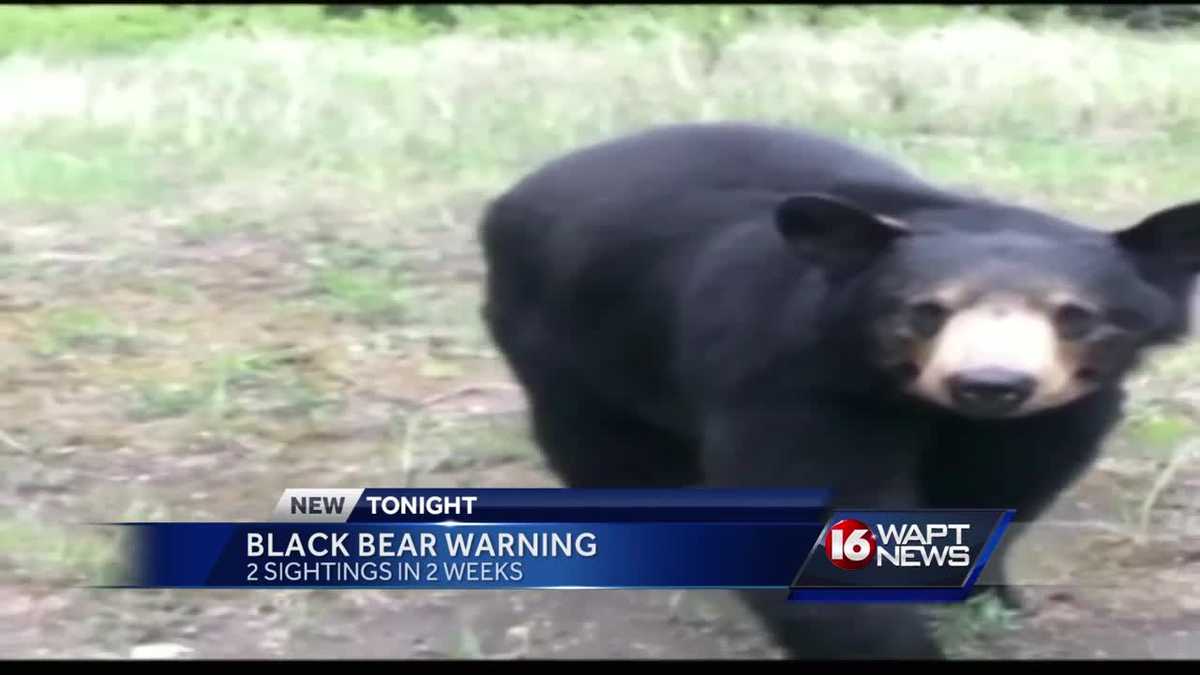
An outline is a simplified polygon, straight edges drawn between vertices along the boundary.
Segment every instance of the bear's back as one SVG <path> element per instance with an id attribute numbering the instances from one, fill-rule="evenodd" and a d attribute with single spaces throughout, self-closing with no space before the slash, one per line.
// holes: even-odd
<path id="1" fill-rule="evenodd" d="M 534 199 L 539 205 L 560 204 L 565 208 L 577 208 L 592 201 L 643 195 L 667 198 L 680 192 L 746 190 L 786 194 L 798 191 L 833 191 L 846 184 L 876 184 L 922 191 L 929 187 L 910 171 L 885 158 L 842 141 L 806 130 L 748 123 L 726 122 L 681 124 L 655 128 L 595 144 L 554 159 L 532 172 L 509 191 L 510 199 Z"/>

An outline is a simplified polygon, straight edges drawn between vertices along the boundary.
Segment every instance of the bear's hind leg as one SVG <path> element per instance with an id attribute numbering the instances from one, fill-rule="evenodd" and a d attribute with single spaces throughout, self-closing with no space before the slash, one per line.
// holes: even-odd
<path id="1" fill-rule="evenodd" d="M 553 392 L 530 392 L 531 414 L 534 436 L 551 468 L 569 488 L 663 488 L 686 487 L 699 483 L 701 479 L 697 453 L 692 444 L 674 434 L 647 423 L 639 418 L 579 389 L 564 392 L 560 382 Z"/>
<path id="2" fill-rule="evenodd" d="M 767 409 L 726 410 L 711 417 L 706 427 L 705 468 L 709 475 L 706 485 L 722 488 L 762 488 L 831 489 L 835 509 L 907 509 L 917 505 L 915 464 L 930 435 L 928 429 L 877 410 L 815 400 Z M 749 608 L 762 622 L 791 659 L 941 659 L 945 656 L 922 607 L 904 604 L 812 604 L 788 601 L 786 589 L 766 590 L 741 590 L 740 595 Z"/>
<path id="3" fill-rule="evenodd" d="M 570 340 L 539 312 L 526 310 L 512 297 L 503 297 L 494 286 L 492 298 L 483 310 L 484 321 L 528 400 L 533 437 L 550 466 L 566 486 L 581 488 L 668 488 L 689 486 L 700 482 L 698 451 L 688 440 L 652 424 L 615 402 L 613 397 L 600 397 L 583 378 Z"/>

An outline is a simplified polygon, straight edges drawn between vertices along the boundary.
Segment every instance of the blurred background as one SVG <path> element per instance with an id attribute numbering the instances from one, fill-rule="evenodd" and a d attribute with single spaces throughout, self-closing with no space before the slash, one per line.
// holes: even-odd
<path id="1" fill-rule="evenodd" d="M 0 6 L 0 602 L 0 657 L 755 658 L 778 654 L 726 594 L 690 592 L 100 591 L 78 588 L 113 563 L 113 543 L 78 524 L 106 520 L 253 520 L 266 518 L 284 487 L 554 486 L 527 438 L 522 400 L 477 318 L 482 271 L 473 231 L 485 201 L 551 156 L 620 133 L 666 122 L 730 119 L 796 124 L 828 132 L 902 159 L 932 178 L 1114 229 L 1200 192 L 1200 5 L 955 6 L 226 6 L 54 6 Z M 989 658 L 1200 657 L 1200 349 L 1195 343 L 1157 354 L 1132 383 L 1132 411 L 1100 462 L 1019 547 L 1015 578 L 1028 581 L 1034 616 L 1012 615 L 989 598 L 939 611 L 939 635 L 954 655 Z"/>

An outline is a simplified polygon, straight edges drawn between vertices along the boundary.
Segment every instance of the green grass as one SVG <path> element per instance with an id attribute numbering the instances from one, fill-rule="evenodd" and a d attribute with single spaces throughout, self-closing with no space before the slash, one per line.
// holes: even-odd
<path id="1" fill-rule="evenodd" d="M 893 5 L 829 6 L 777 5 L 653 5 L 643 6 L 415 5 L 366 9 L 353 13 L 327 14 L 320 5 L 280 6 L 10 6 L 0 7 L 0 55 L 38 53 L 51 58 L 123 54 L 151 51 L 167 43 L 204 33 L 251 35 L 264 30 L 284 30 L 299 35 L 328 35 L 378 39 L 404 44 L 453 32 L 491 38 L 565 37 L 582 42 L 601 43 L 614 37 L 651 40 L 669 33 L 684 33 L 702 38 L 716 51 L 721 44 L 745 32 L 769 26 L 792 25 L 834 30 L 871 23 L 900 35 L 921 29 L 949 26 L 966 17 L 995 17 L 1037 27 L 1055 27 L 1079 22 L 1079 17 L 1068 18 L 1065 7 Z"/>
<path id="2" fill-rule="evenodd" d="M 312 247 L 309 260 L 313 267 L 313 291 L 335 316 L 354 319 L 374 326 L 403 323 L 412 316 L 413 299 L 406 287 L 406 269 L 409 265 L 406 252 L 395 246 L 381 247 L 350 243 L 336 243 Z"/>
<path id="3" fill-rule="evenodd" d="M 472 660 L 482 659 L 486 656 L 482 649 L 480 640 L 478 635 L 470 626 L 464 625 L 460 630 L 457 642 L 452 651 L 451 656 L 453 658 Z"/>
<path id="4" fill-rule="evenodd" d="M 25 48 L 18 57 L 0 61 L 0 88 L 31 93 L 0 102 L 0 205 L 119 203 L 136 208 L 174 199 L 177 186 L 270 183 L 292 199 L 346 190 L 395 196 L 398 217 L 410 214 L 425 193 L 472 189 L 492 192 L 545 158 L 579 145 L 648 125 L 696 119 L 751 119 L 809 126 L 891 150 L 941 179 L 985 181 L 1009 192 L 1029 192 L 1072 209 L 1104 201 L 1138 204 L 1182 198 L 1192 190 L 1186 159 L 1196 152 L 1200 93 L 1185 74 L 1200 71 L 1200 43 L 1173 34 L 1148 36 L 1078 25 L 1044 28 L 942 8 L 878 9 L 851 22 L 753 24 L 723 38 L 716 56 L 704 30 L 663 31 L 640 37 L 621 32 L 606 32 L 602 50 L 576 36 L 534 31 L 517 38 L 496 38 L 472 27 L 486 9 L 456 32 L 412 43 L 367 36 L 295 32 L 287 18 L 314 8 L 255 8 L 272 19 L 253 31 L 194 30 L 165 40 L 151 51 L 126 51 L 68 63 Z M 203 239 L 232 223 L 194 223 L 189 235 Z M 654 16 L 619 7 L 626 20 Z"/>
<path id="5" fill-rule="evenodd" d="M 838 27 L 875 20 L 896 30 L 943 25 L 981 10 L 930 6 L 833 7 L 822 10 L 809 6 L 577 6 L 465 6 L 459 5 L 401 6 L 388 11 L 371 8 L 353 17 L 327 15 L 319 5 L 262 7 L 244 6 L 64 6 L 56 7 L 0 6 L 0 55 L 38 53 L 53 58 L 136 53 L 153 49 L 167 43 L 203 33 L 251 35 L 260 30 L 284 30 L 302 35 L 338 35 L 406 43 L 453 31 L 487 37 L 564 36 L 583 41 L 600 41 L 616 35 L 647 39 L 672 31 L 726 38 L 746 30 L 782 22 Z"/>
<path id="6" fill-rule="evenodd" d="M 915 165 L 928 174 L 960 185 L 973 185 L 1008 198 L 1037 203 L 1065 214 L 1084 218 L 1118 212 L 1128 216 L 1130 211 L 1148 213 L 1165 204 L 1191 199 L 1196 191 L 1187 167 L 1188 158 L 1200 151 L 1200 135 L 1174 140 L 1163 133 L 1135 143 L 1070 137 L 1037 139 L 1011 134 L 991 138 L 947 140 L 936 138 L 885 140 L 878 144 L 911 156 Z"/>
<path id="7" fill-rule="evenodd" d="M 136 329 L 131 326 L 122 326 L 116 321 L 99 310 L 83 307 L 53 311 L 48 315 L 40 332 L 35 338 L 35 351 L 44 356 L 55 356 L 72 351 L 83 350 L 128 351 L 136 347 L 138 342 Z"/>
<path id="8" fill-rule="evenodd" d="M 27 261 L 23 260 L 20 256 L 14 255 L 7 251 L 0 253 L 0 279 L 10 279 L 19 276 L 27 267 Z"/>
<path id="9" fill-rule="evenodd" d="M 1195 406 L 1195 392 L 1200 391 L 1200 344 L 1192 342 L 1159 351 L 1136 372 L 1130 383 L 1130 404 L 1121 430 L 1123 443 L 1127 452 L 1159 461 L 1167 460 L 1200 434 L 1200 409 Z"/>
<path id="10" fill-rule="evenodd" d="M 8 568 L 4 575 L 14 579 L 34 579 L 44 582 L 69 580 L 79 583 L 101 583 L 117 562 L 117 545 L 113 537 L 82 527 L 48 526 L 46 522 L 20 519 L 0 519 L 0 568 Z"/>
<path id="11" fill-rule="evenodd" d="M 402 322 L 409 312 L 410 301 L 403 288 L 397 286 L 392 276 L 376 270 L 362 270 L 350 268 L 327 268 L 317 271 L 315 281 L 316 290 L 329 305 L 335 315 L 354 318 L 372 324 L 393 323 Z"/>
<path id="12" fill-rule="evenodd" d="M 145 170 L 151 164 L 138 152 L 124 146 L 91 141 L 75 144 L 73 150 L 54 148 L 41 140 L 19 143 L 10 138 L 0 142 L 0 204 L 57 204 L 87 202 L 126 202 L 153 189 L 155 181 Z"/>
<path id="13" fill-rule="evenodd" d="M 168 279 L 155 279 L 150 282 L 149 287 L 150 291 L 155 294 L 179 303 L 185 303 L 193 301 L 198 295 L 195 286 L 187 282 Z"/>
<path id="14" fill-rule="evenodd" d="M 1148 451 L 1161 451 L 1175 448 L 1187 439 L 1196 437 L 1200 431 L 1197 421 L 1180 415 L 1161 412 L 1147 415 L 1129 425 L 1129 433 L 1132 441 Z"/>
<path id="15" fill-rule="evenodd" d="M 961 605 L 939 609 L 936 613 L 935 634 L 943 646 L 949 653 L 961 657 L 970 658 L 974 656 L 979 640 L 991 638 L 1019 628 L 1019 613 L 1006 607 L 994 594 L 988 593 L 971 598 Z"/>
<path id="16" fill-rule="evenodd" d="M 291 354 L 281 351 L 248 351 L 217 354 L 205 361 L 190 380 L 176 383 L 142 382 L 135 387 L 134 398 L 128 414 L 135 422 L 192 415 L 214 428 L 226 428 L 240 418 L 267 414 L 306 415 L 333 403 L 330 398 L 308 382 L 303 373 L 290 362 Z"/>
<path id="17" fill-rule="evenodd" d="M 0 6 L 0 56 L 33 52 L 60 59 L 85 55 L 115 55 L 147 51 L 166 43 L 202 33 L 245 35 L 266 27 L 303 33 L 330 34 L 388 35 L 397 40 L 415 40 L 428 32 L 411 10 L 392 12 L 370 12 L 366 20 L 352 22 L 327 19 L 317 5 L 264 7 L 230 6 L 97 6 L 48 7 Z"/>
<path id="18" fill-rule="evenodd" d="M 212 213 L 208 214 L 200 214 L 196 218 L 189 220 L 180 226 L 180 233 L 185 240 L 190 243 L 204 243 L 233 233 L 258 232 L 264 229 L 263 223 L 252 219 L 248 220 L 240 218 L 233 214 Z"/>
<path id="19" fill-rule="evenodd" d="M 131 418 L 136 421 L 146 421 L 180 416 L 200 407 L 208 400 L 209 394 L 205 387 L 176 384 L 148 383 L 138 387 L 136 393 L 136 402 L 130 413 Z"/>

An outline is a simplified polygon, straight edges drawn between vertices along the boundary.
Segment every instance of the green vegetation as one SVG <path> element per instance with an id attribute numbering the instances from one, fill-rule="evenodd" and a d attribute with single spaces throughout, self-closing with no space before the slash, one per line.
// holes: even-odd
<path id="1" fill-rule="evenodd" d="M 1007 608 L 995 594 L 985 593 L 970 599 L 958 606 L 942 608 L 937 612 L 936 634 L 943 645 L 955 656 L 961 658 L 979 658 L 979 641 L 997 637 L 1020 627 L 1019 612 Z"/>
<path id="2" fill-rule="evenodd" d="M 316 277 L 316 284 L 319 292 L 331 301 L 336 314 L 361 318 L 371 322 L 385 322 L 402 320 L 409 302 L 402 288 L 397 286 L 391 278 L 378 272 L 339 268 L 329 268 L 319 271 Z"/>
<path id="3" fill-rule="evenodd" d="M 49 581 L 92 584 L 105 582 L 118 564 L 117 551 L 118 542 L 114 534 L 78 527 L 48 527 L 44 522 L 22 519 L 1 519 L 0 524 L 0 569 L 12 570 L 9 579 L 35 579 L 43 583 Z"/>
<path id="4" fill-rule="evenodd" d="M 1103 6 L 1066 6 L 810 5 L 650 5 L 646 6 L 528 5 L 401 5 L 389 7 L 299 5 L 270 7 L 182 5 L 66 6 L 8 6 L 0 8 L 0 55 L 35 52 L 55 57 L 129 53 L 203 33 L 251 36 L 265 30 L 281 30 L 297 34 L 381 38 L 400 44 L 451 33 L 500 38 L 565 37 L 581 40 L 605 40 L 617 37 L 648 39 L 673 31 L 703 36 L 715 44 L 743 32 L 783 23 L 835 29 L 872 22 L 897 32 L 948 25 L 966 16 L 998 17 L 1032 26 L 1110 19 L 1137 27 L 1161 28 L 1192 25 L 1200 18 L 1198 6 L 1158 9 L 1150 12 L 1114 11 Z M 1170 19 L 1157 21 L 1146 13 Z"/>
<path id="5" fill-rule="evenodd" d="M 295 369 L 290 362 L 291 355 L 285 352 L 235 352 L 216 355 L 203 363 L 194 377 L 182 383 L 145 382 L 137 386 L 135 400 L 129 416 L 137 422 L 198 413 L 202 420 L 219 428 L 236 416 L 263 414 L 271 412 L 306 413 L 327 404 L 327 400 L 307 382 L 303 374 Z"/>
<path id="6" fill-rule="evenodd" d="M 115 321 L 98 310 L 87 308 L 68 308 L 50 313 L 41 332 L 36 337 L 36 349 L 38 353 L 48 357 L 75 350 L 89 350 L 128 351 L 136 345 L 136 331 L 131 327 L 122 327 Z"/>
<path id="7" fill-rule="evenodd" d="M 1030 193 L 1063 206 L 1088 208 L 1098 191 L 1114 197 L 1111 208 L 1183 197 L 1190 189 L 1184 160 L 1196 151 L 1200 95 L 1185 74 L 1200 71 L 1200 48 L 1184 36 L 1044 23 L 1025 26 L 989 11 L 930 6 L 828 9 L 815 22 L 812 7 L 452 7 L 456 29 L 405 42 L 366 27 L 400 22 L 416 9 L 375 10 L 353 20 L 327 18 L 318 7 L 65 7 L 0 7 L 1 25 L 30 43 L 7 42 L 20 53 L 0 61 L 0 87 L 25 94 L 0 103 L 0 204 L 108 204 L 142 206 L 174 200 L 182 188 L 233 182 L 282 185 L 294 195 L 346 190 L 403 193 L 405 204 L 439 202 L 456 189 L 490 191 L 536 161 L 581 143 L 646 125 L 689 119 L 744 118 L 809 125 L 904 154 L 936 177 L 969 181 L 983 179 L 1012 194 Z M 153 49 L 135 49 L 105 24 L 161 27 L 133 32 L 155 42 Z M 92 31 L 128 48 L 95 58 L 98 42 L 84 38 Z M 207 240 L 222 224 L 197 222 L 186 236 Z M 604 45 L 599 52 L 583 26 L 593 26 Z M 63 62 L 74 38 L 87 45 Z M 646 25 L 645 31 L 615 29 L 615 25 Z M 523 26 L 520 37 L 497 27 Z M 556 21 L 579 29 L 552 31 Z"/>
<path id="8" fill-rule="evenodd" d="M 262 223 L 252 220 L 244 221 L 230 214 L 200 214 L 195 218 L 184 223 L 180 229 L 181 234 L 187 243 L 204 243 L 232 233 L 260 231 L 263 227 Z"/>

